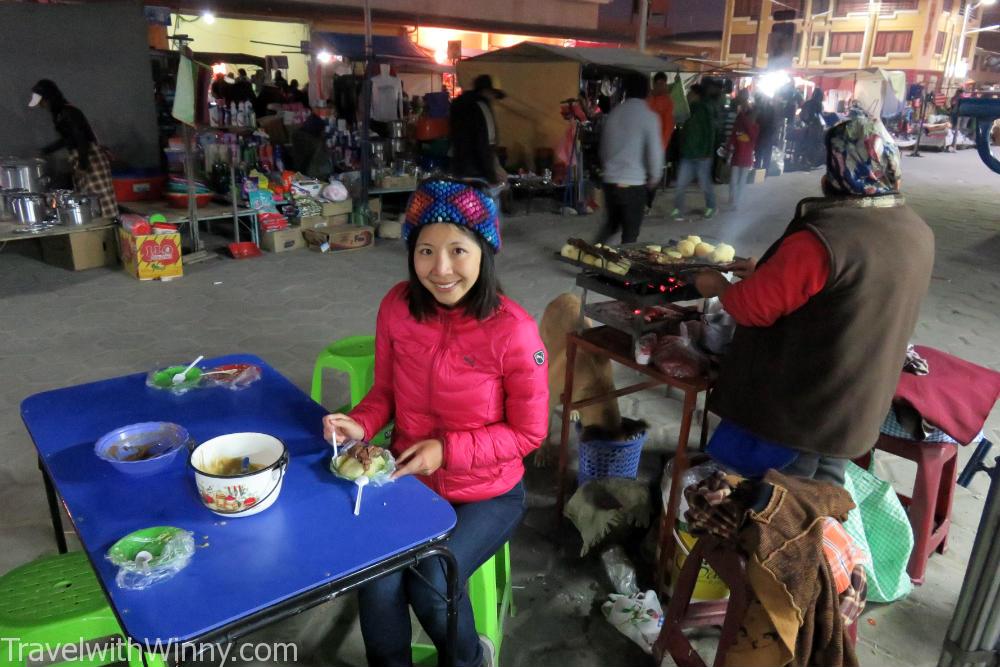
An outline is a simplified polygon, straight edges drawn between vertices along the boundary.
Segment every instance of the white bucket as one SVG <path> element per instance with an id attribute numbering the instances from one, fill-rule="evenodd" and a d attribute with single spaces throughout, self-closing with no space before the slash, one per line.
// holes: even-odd
<path id="1" fill-rule="evenodd" d="M 275 437 L 260 433 L 235 433 L 217 437 L 200 444 L 191 452 L 189 463 L 194 471 L 196 484 L 202 503 L 213 512 L 221 516 L 242 517 L 254 515 L 270 507 L 279 495 L 289 459 L 285 445 Z M 228 474 L 217 474 L 220 463 L 229 460 L 241 461 L 248 458 L 250 466 L 260 468 L 246 473 Z"/>

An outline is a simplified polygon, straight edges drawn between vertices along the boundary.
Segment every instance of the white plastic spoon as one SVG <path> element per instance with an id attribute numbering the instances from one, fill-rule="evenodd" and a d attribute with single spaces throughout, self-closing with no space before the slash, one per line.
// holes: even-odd
<path id="1" fill-rule="evenodd" d="M 354 510 L 354 515 L 359 517 L 360 511 L 363 488 L 369 483 L 369 478 L 366 476 L 360 476 L 355 481 L 357 488 L 357 493 Z"/>
<path id="2" fill-rule="evenodd" d="M 135 560 L 136 564 L 145 572 L 149 571 L 150 567 L 149 562 L 153 559 L 153 555 L 148 551 L 143 550 L 137 553 Z"/>
<path id="3" fill-rule="evenodd" d="M 202 360 L 204 359 L 204 354 L 192 362 L 185 370 L 174 375 L 172 379 L 172 384 L 176 385 L 184 383 L 186 380 L 187 373 L 196 365 Z"/>

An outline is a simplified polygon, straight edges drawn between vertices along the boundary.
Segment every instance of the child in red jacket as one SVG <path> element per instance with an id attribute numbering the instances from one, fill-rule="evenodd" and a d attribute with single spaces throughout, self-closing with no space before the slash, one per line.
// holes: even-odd
<path id="1" fill-rule="evenodd" d="M 397 459 L 396 477 L 413 474 L 454 505 L 458 523 L 445 544 L 457 560 L 462 582 L 510 539 L 524 514 L 523 458 L 540 445 L 548 430 L 548 394 L 546 354 L 533 318 L 499 290 L 493 256 L 501 247 L 496 203 L 485 193 L 465 183 L 435 179 L 422 183 L 409 202 L 403 233 L 409 252 L 409 281 L 394 286 L 382 301 L 377 318 L 374 386 L 366 397 L 349 415 L 335 414 L 323 418 L 326 438 L 370 440 L 390 419 L 395 419 L 391 448 Z M 405 570 L 377 579 L 359 591 L 360 620 L 369 665 L 382 667 L 411 666 L 409 604 L 440 653 L 447 635 L 444 568 L 438 558 L 428 558 L 415 567 L 422 577 Z M 493 647 L 476 633 L 471 607 L 463 589 L 458 600 L 458 642 L 455 666 L 474 667 L 493 664 Z"/>
<path id="2" fill-rule="evenodd" d="M 729 204 L 734 210 L 738 208 L 750 172 L 754 163 L 754 154 L 758 139 L 759 127 L 754 114 L 747 101 L 741 108 L 737 116 L 729 142 L 729 150 L 731 154 L 730 200 Z"/>

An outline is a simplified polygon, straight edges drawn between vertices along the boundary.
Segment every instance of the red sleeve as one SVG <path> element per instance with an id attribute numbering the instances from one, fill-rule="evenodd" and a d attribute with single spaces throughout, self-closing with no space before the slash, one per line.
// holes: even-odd
<path id="1" fill-rule="evenodd" d="M 771 325 L 781 317 L 790 314 L 802 306 L 813 296 L 820 292 L 826 284 L 830 271 L 828 251 L 821 241 L 810 231 L 799 231 L 788 236 L 781 244 L 774 254 L 749 277 L 729 287 L 721 298 L 723 306 L 741 326 L 763 327 Z"/>
<path id="2" fill-rule="evenodd" d="M 398 286 L 387 294 L 380 305 L 376 325 L 374 384 L 363 400 L 350 412 L 350 416 L 364 428 L 365 440 L 369 440 L 388 423 L 394 414 L 394 397 L 392 373 L 393 365 L 393 352 L 390 325 L 392 318 L 391 311 L 393 306 L 401 297 L 404 286 Z"/>
<path id="3" fill-rule="evenodd" d="M 498 463 L 524 457 L 539 446 L 548 433 L 549 403 L 547 360 L 542 355 L 540 364 L 537 358 L 545 349 L 533 319 L 519 320 L 502 356 L 502 381 L 504 392 L 505 420 L 472 430 L 440 433 L 444 446 L 444 467 L 451 472 L 493 467 Z"/>

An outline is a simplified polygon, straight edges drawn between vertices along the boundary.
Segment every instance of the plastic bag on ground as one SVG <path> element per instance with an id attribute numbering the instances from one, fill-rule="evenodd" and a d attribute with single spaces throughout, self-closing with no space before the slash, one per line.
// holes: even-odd
<path id="1" fill-rule="evenodd" d="M 659 635 L 663 620 L 662 608 L 654 591 L 648 589 L 646 592 L 628 596 L 619 594 L 610 594 L 608 600 L 602 604 L 602 612 L 609 623 L 644 650 L 647 654 L 651 654 L 653 645 Z"/>
<path id="2" fill-rule="evenodd" d="M 623 595 L 632 596 L 637 595 L 640 591 L 637 585 L 635 568 L 621 545 L 615 545 L 601 552 L 601 559 L 604 570 L 616 592 Z"/>

